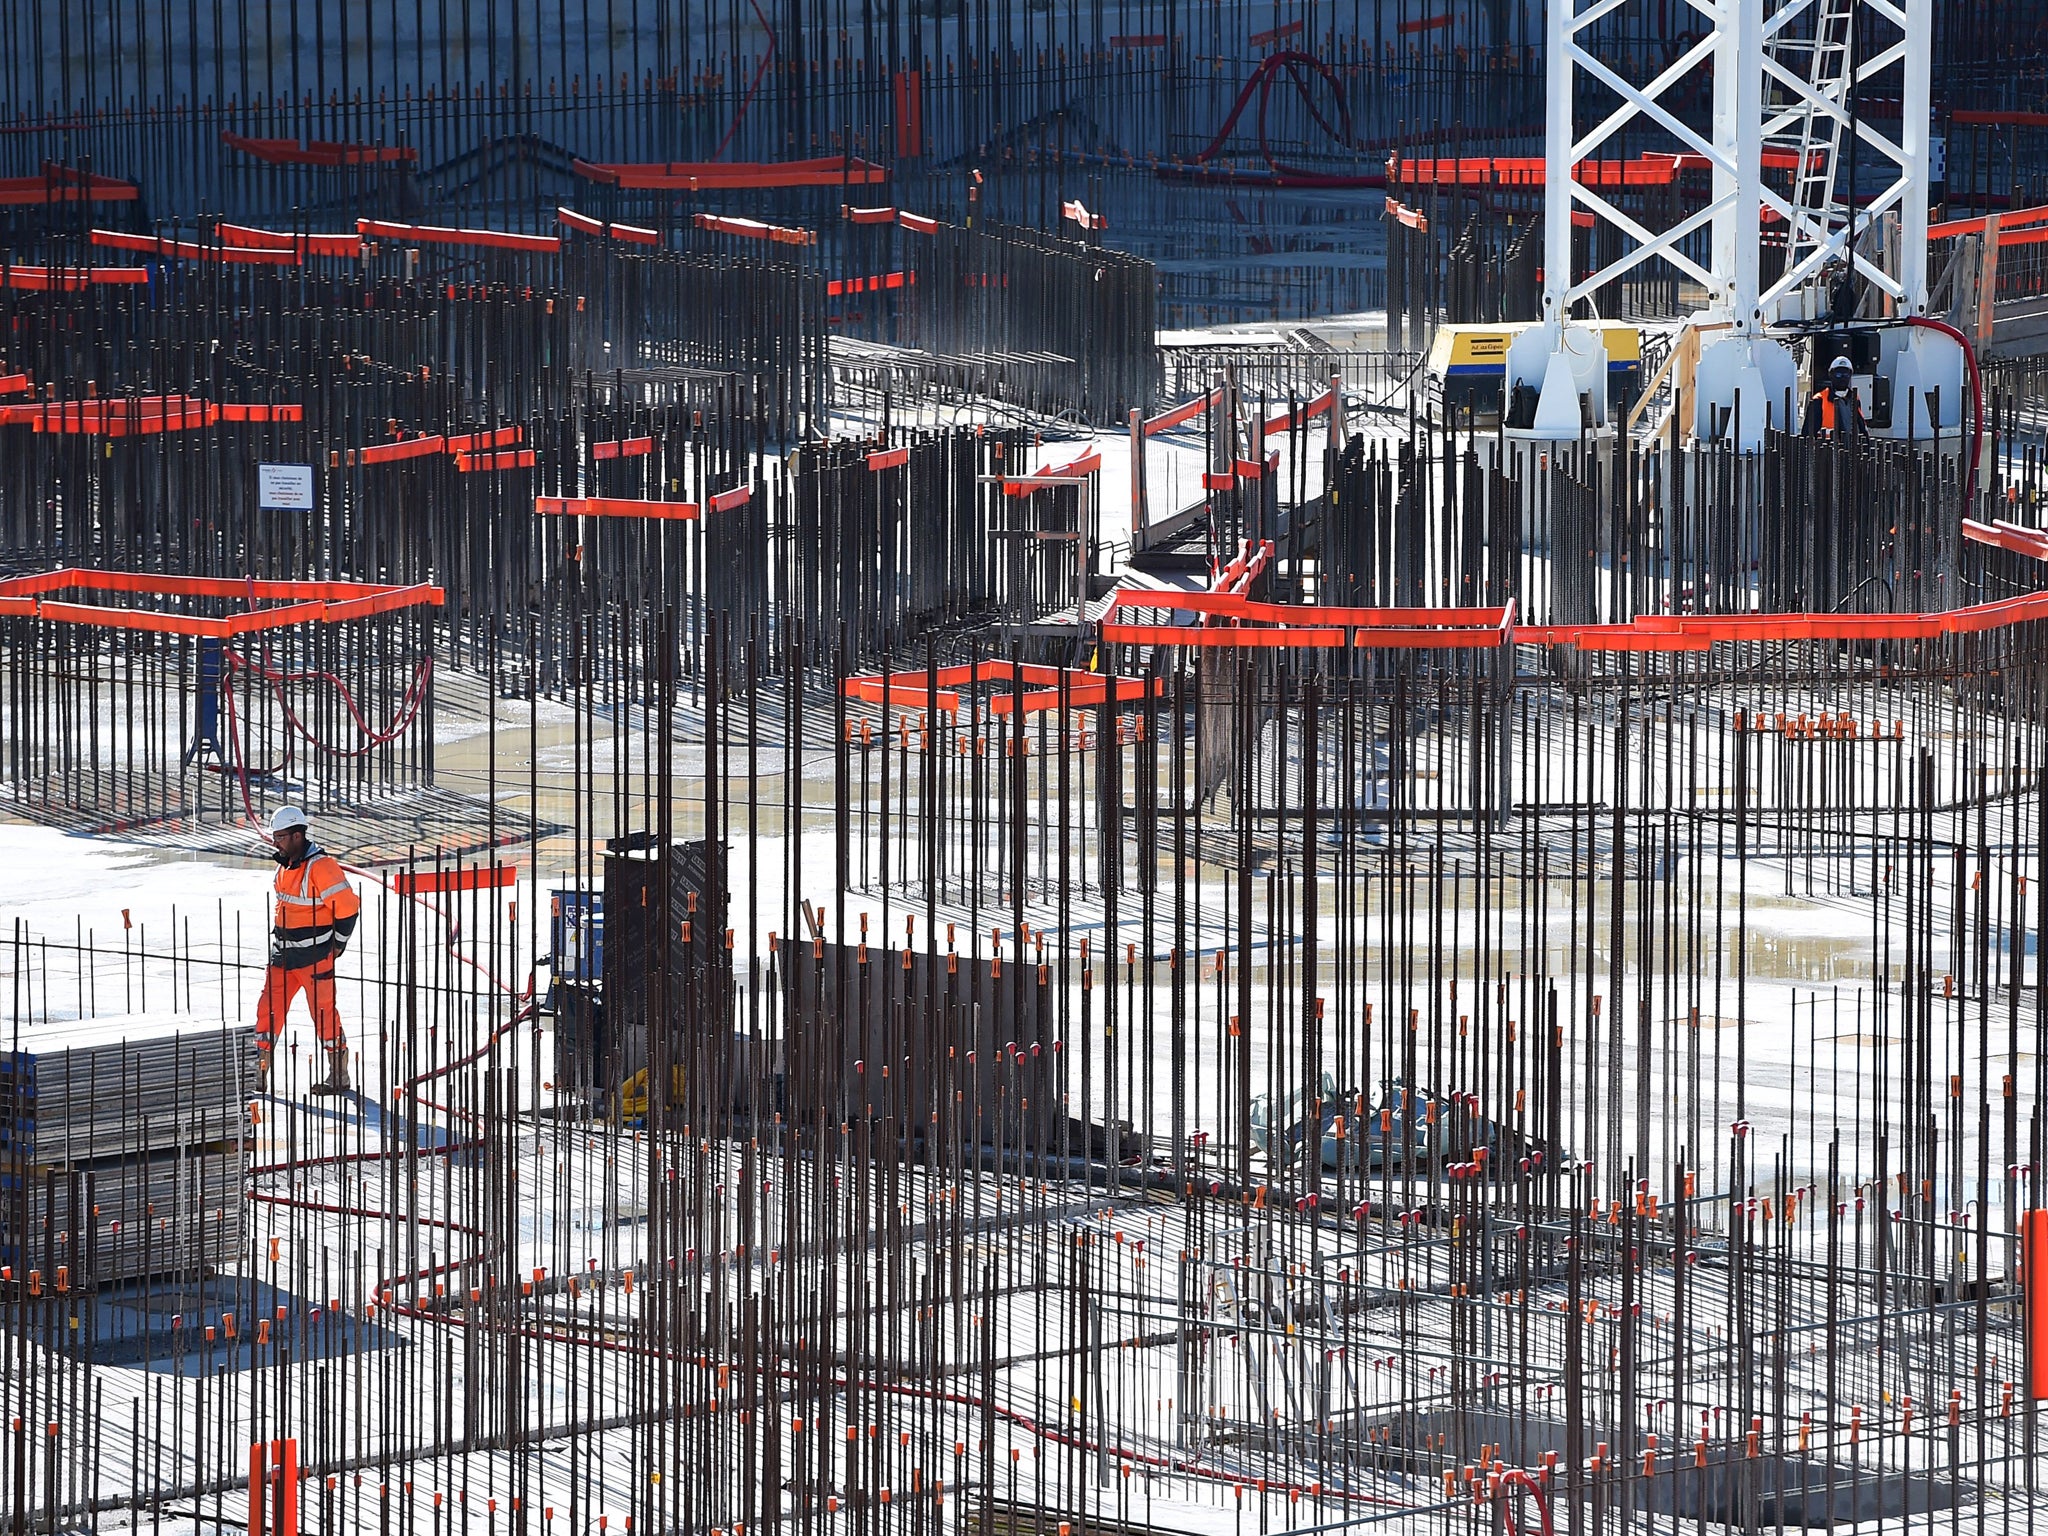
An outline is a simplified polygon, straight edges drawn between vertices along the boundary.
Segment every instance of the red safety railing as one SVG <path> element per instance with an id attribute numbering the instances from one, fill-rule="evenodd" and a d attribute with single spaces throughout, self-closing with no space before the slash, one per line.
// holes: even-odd
<path id="1" fill-rule="evenodd" d="M 1484 156 L 1480 157 L 1389 159 L 1387 177 L 1390 186 L 1541 187 L 1547 179 L 1547 160 L 1540 156 Z M 1573 179 L 1583 185 L 1602 187 L 1646 187 L 1671 185 L 1685 171 L 1710 169 L 1708 158 L 1698 154 L 1645 152 L 1630 160 L 1588 158 L 1573 165 Z M 1799 166 L 1798 150 L 1766 150 L 1760 155 L 1763 169 L 1790 172 Z"/>
<path id="2" fill-rule="evenodd" d="M 1208 625 L 1129 623 L 1106 616 L 1098 631 L 1103 643 L 1202 648 L 1267 648 L 1409 650 L 1489 649 L 1518 644 L 1569 645 L 1588 651 L 1670 654 L 1706 651 L 1716 644 L 1815 641 L 1858 642 L 1923 640 L 1989 632 L 2048 619 L 2048 591 L 1944 611 L 1900 614 L 1794 613 L 1641 617 L 1628 624 L 1517 625 L 1512 603 L 1500 609 L 1362 609 L 1253 602 L 1233 593 L 1121 592 L 1110 609 L 1160 609 L 1203 614 Z M 1965 537 L 2048 560 L 2048 534 L 1966 523 Z"/>
<path id="3" fill-rule="evenodd" d="M 259 581 L 74 568 L 0 580 L 0 616 L 36 618 L 50 622 L 224 639 L 312 622 L 337 623 L 418 607 L 439 607 L 445 599 L 441 588 L 427 584 L 387 585 L 348 581 Z M 223 615 L 208 615 L 157 608 L 121 607 L 63 600 L 61 593 L 100 593 L 179 604 L 205 600 L 248 603 L 248 611 Z"/>
<path id="4" fill-rule="evenodd" d="M 661 244 L 661 234 L 654 229 L 597 219 L 563 206 L 557 206 L 557 221 L 563 226 L 584 234 L 608 238 L 618 241 L 652 246 Z"/>
<path id="5" fill-rule="evenodd" d="M 20 291 L 77 291 L 89 286 L 140 285 L 148 282 L 149 270 L 143 267 L 111 266 L 77 267 L 50 267 L 7 264 L 0 266 L 0 286 Z"/>
<path id="6" fill-rule="evenodd" d="M 739 217 L 699 213 L 693 215 L 693 226 L 708 232 L 795 246 L 815 246 L 818 237 L 814 231 Z"/>
<path id="7" fill-rule="evenodd" d="M 485 229 L 407 224 L 383 220 L 357 219 L 357 234 L 364 239 L 387 240 L 409 245 L 429 244 L 489 248 L 537 254 L 559 253 L 561 246 L 560 237 L 523 234 Z"/>
<path id="8" fill-rule="evenodd" d="M 987 699 L 988 714 L 1004 717 L 1017 711 L 1020 702 L 1016 690 L 1020 683 L 1029 689 L 1021 698 L 1022 712 L 1028 715 L 1062 707 L 1079 708 L 1110 702 L 1137 701 L 1149 695 L 1164 696 L 1164 679 L 1110 678 L 1102 674 L 1037 664 L 986 661 L 891 674 L 867 673 L 847 680 L 842 687 L 846 698 L 917 712 L 933 706 L 945 714 L 958 714 L 961 689 L 985 685 L 999 689 Z"/>
<path id="9" fill-rule="evenodd" d="M 823 157 L 787 162 L 666 162 L 611 164 L 574 161 L 574 172 L 592 182 L 625 190 L 701 190 L 717 188 L 771 188 L 844 185 L 860 186 L 881 184 L 889 180 L 887 168 L 853 157 Z"/>
<path id="10" fill-rule="evenodd" d="M 200 429 L 222 423 L 238 424 L 299 422 L 304 419 L 301 405 L 216 402 L 183 395 L 152 395 L 0 405 L 0 427 L 25 424 L 38 433 L 98 435 L 114 437 Z"/>
<path id="11" fill-rule="evenodd" d="M 35 176 L 0 178 L 0 206 L 29 206 L 62 203 L 132 202 L 139 198 L 139 189 L 134 183 L 89 173 L 55 162 L 45 162 L 42 173 Z"/>
<path id="12" fill-rule="evenodd" d="M 410 146 L 382 146 L 330 141 L 255 137 L 224 131 L 221 135 L 222 144 L 271 165 L 298 165 L 312 167 L 335 167 L 384 165 L 417 162 L 418 150 Z"/>
<path id="13" fill-rule="evenodd" d="M 1037 491 L 1074 483 L 1101 470 L 1102 460 L 1099 452 L 1091 449 L 1061 465 L 1043 467 L 1024 477 L 1005 481 L 1003 489 L 1006 495 L 1013 497 L 1027 496 Z"/>
<path id="14" fill-rule="evenodd" d="M 535 514 L 543 516 L 577 516 L 685 521 L 698 521 L 702 513 L 698 503 L 607 497 L 573 497 L 539 496 L 535 498 Z"/>

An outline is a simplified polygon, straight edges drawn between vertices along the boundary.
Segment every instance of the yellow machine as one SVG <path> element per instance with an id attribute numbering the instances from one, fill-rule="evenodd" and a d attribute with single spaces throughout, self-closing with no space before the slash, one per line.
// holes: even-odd
<path id="1" fill-rule="evenodd" d="M 648 1110 L 649 1070 L 642 1068 L 627 1079 L 618 1090 L 620 1122 L 630 1125 L 644 1124 Z M 683 1069 L 679 1064 L 671 1068 L 671 1103 L 678 1103 L 682 1099 L 684 1083 Z"/>
<path id="2" fill-rule="evenodd" d="M 1469 419 L 1478 424 L 1495 425 L 1504 410 L 1507 352 L 1514 340 L 1531 327 L 1529 323 L 1448 325 L 1437 330 L 1428 361 L 1429 372 L 1439 387 L 1446 419 L 1461 423 Z M 1610 413 L 1627 408 L 1640 390 L 1642 377 L 1641 337 L 1637 327 L 1618 321 L 1581 322 L 1601 333 L 1608 364 L 1608 400 Z"/>

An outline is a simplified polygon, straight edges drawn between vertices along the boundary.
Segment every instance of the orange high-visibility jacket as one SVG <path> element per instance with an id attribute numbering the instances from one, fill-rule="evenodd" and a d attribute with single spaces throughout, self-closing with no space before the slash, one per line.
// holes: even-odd
<path id="1" fill-rule="evenodd" d="M 336 860 L 310 844 L 300 860 L 281 864 L 274 881 L 275 907 L 272 953 L 274 961 L 292 970 L 330 960 L 339 948 L 345 948 L 357 924 L 362 903 Z"/>
<path id="2" fill-rule="evenodd" d="M 1838 407 L 1829 391 L 1824 388 L 1812 394 L 1806 428 L 1807 432 L 1834 433 L 1838 426 Z M 1851 434 L 1860 433 L 1865 429 L 1860 399 L 1851 391 L 1842 414 L 1848 418 L 1848 429 Z"/>

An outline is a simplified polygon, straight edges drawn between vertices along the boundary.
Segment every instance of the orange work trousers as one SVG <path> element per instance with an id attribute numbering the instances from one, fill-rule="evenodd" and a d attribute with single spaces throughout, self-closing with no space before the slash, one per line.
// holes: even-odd
<path id="1" fill-rule="evenodd" d="M 332 959 L 307 967 L 290 968 L 269 966 L 259 1002 L 256 1030 L 259 1049 L 270 1050 L 283 1027 L 293 997 L 303 992 L 321 1045 L 330 1048 L 346 1044 L 337 1002 Z"/>

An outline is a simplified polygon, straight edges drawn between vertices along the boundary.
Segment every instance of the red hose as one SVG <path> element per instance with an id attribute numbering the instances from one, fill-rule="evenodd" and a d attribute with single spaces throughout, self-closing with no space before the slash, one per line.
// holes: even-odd
<path id="1" fill-rule="evenodd" d="M 775 59 L 778 47 L 777 35 L 756 0 L 750 0 L 750 4 L 767 34 L 768 40 L 767 50 L 759 61 L 748 91 L 737 108 L 733 119 L 710 157 L 715 161 L 721 157 L 739 129 L 768 69 Z"/>
<path id="2" fill-rule="evenodd" d="M 1970 516 L 1974 506 L 1976 481 L 1984 434 L 1984 404 L 1980 372 L 1973 344 L 1961 330 L 1947 322 L 1921 316 L 1908 316 L 1907 325 L 1933 330 L 1950 337 L 1962 347 L 1967 364 L 1973 405 L 1974 429 L 1966 475 L 1963 511 L 1965 517 Z"/>
<path id="3" fill-rule="evenodd" d="M 1351 115 L 1340 78 L 1331 66 L 1313 55 L 1297 50 L 1281 50 L 1262 59 L 1247 79 L 1218 132 L 1207 147 L 1193 157 L 1193 164 L 1204 166 L 1219 155 L 1256 92 L 1258 99 L 1257 115 L 1258 149 L 1273 177 L 1271 184 L 1288 187 L 1337 189 L 1384 185 L 1384 175 L 1355 176 L 1308 171 L 1290 167 L 1278 161 L 1268 141 L 1267 111 L 1275 75 L 1284 68 L 1311 117 L 1328 136 L 1346 149 L 1354 149 Z M 1323 113 L 1308 90 L 1308 71 L 1319 74 L 1332 90 L 1337 108 L 1337 120 L 1334 124 Z"/>
<path id="4" fill-rule="evenodd" d="M 289 724 L 316 748 L 333 756 L 348 758 L 362 756 L 397 739 L 409 727 L 422 705 L 432 670 L 432 656 L 423 657 L 389 728 L 380 729 L 369 725 L 345 683 L 333 673 L 313 669 L 282 674 L 265 663 L 255 663 L 232 649 L 223 651 L 229 668 L 242 667 L 269 683 Z M 284 683 L 309 679 L 327 682 L 336 690 L 356 727 L 368 741 L 355 748 L 339 748 L 318 740 L 297 716 L 284 692 Z"/>
<path id="5" fill-rule="evenodd" d="M 231 669 L 224 669 L 221 680 L 221 692 L 226 711 L 229 736 L 234 758 L 234 770 L 238 778 L 239 790 L 246 816 L 252 822 L 257 819 L 249 789 L 249 769 L 243 754 L 239 727 L 235 711 Z M 290 751 L 288 742 L 285 757 L 276 768 L 269 770 L 257 769 L 259 778 L 283 771 L 290 763 Z"/>
<path id="6" fill-rule="evenodd" d="M 1496 1497 L 1501 1509 L 1502 1520 L 1507 1536 L 1522 1536 L 1507 1504 L 1509 1487 L 1520 1487 L 1535 1500 L 1542 1536 L 1553 1536 L 1553 1523 L 1546 1496 L 1540 1482 L 1526 1471 L 1519 1469 L 1509 1469 L 1501 1474 Z"/>
<path id="7" fill-rule="evenodd" d="M 233 671 L 238 666 L 268 681 L 289 724 L 318 750 L 344 759 L 362 756 L 397 739 L 412 724 L 424 702 L 432 668 L 432 656 L 423 657 L 390 728 L 381 732 L 368 724 L 343 681 L 328 672 L 279 673 L 264 664 L 254 664 L 231 649 L 223 649 L 224 665 L 220 685 L 234 761 L 233 767 L 247 819 L 257 819 L 249 789 L 250 768 L 243 755 L 233 689 Z M 308 678 L 324 680 L 334 685 L 355 724 L 370 740 L 354 750 L 333 747 L 317 739 L 296 715 L 284 693 L 283 683 Z M 279 765 L 254 770 L 259 779 L 285 772 L 292 761 L 289 739 Z"/>

